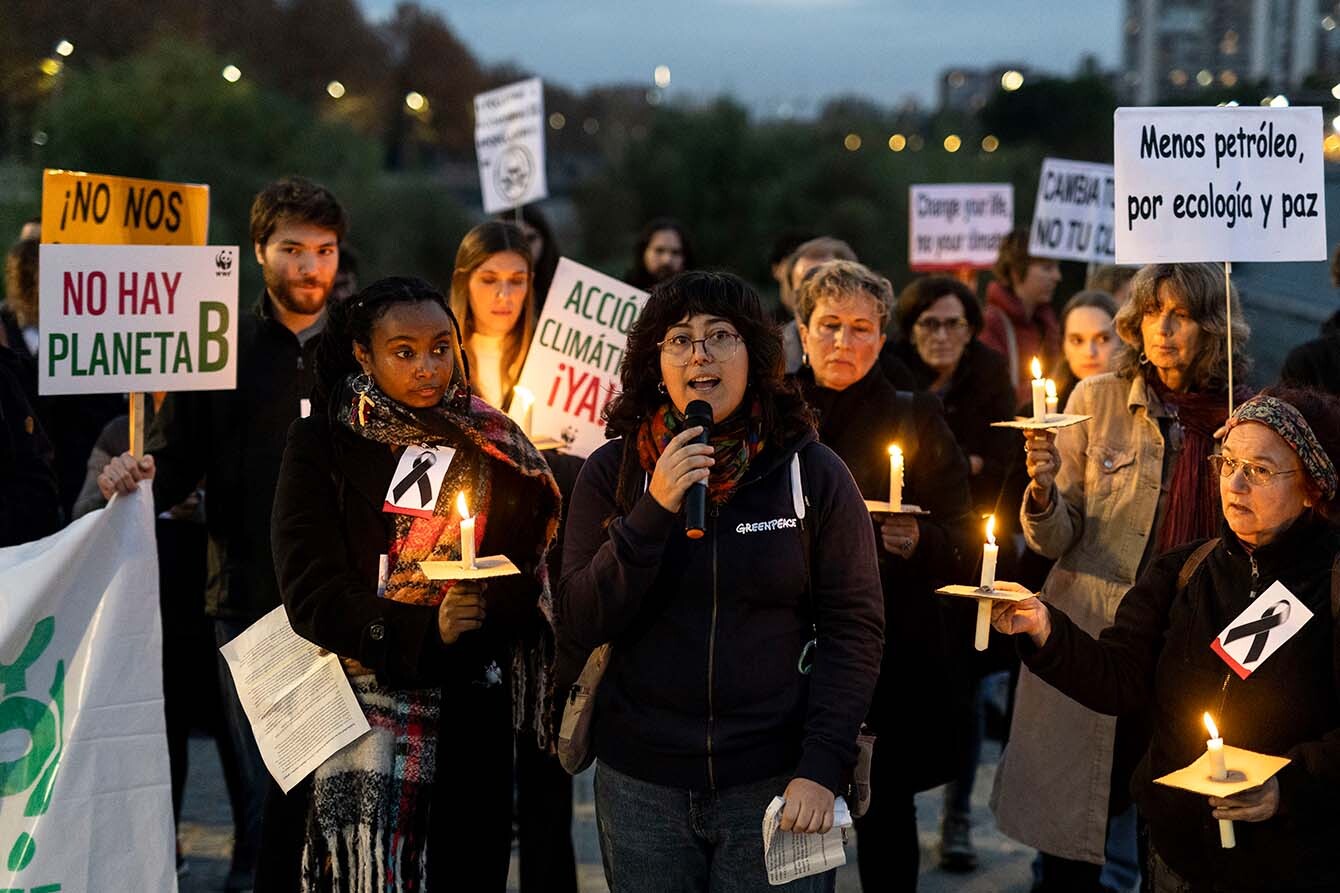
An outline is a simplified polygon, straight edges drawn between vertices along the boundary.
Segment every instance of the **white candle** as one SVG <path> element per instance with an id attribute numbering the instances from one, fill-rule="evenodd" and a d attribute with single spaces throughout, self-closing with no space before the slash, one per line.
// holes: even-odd
<path id="1" fill-rule="evenodd" d="M 987 541 L 984 545 L 983 559 L 980 584 L 981 589 L 988 591 L 994 588 L 995 573 L 999 548 L 996 544 L 994 533 L 994 514 L 987 520 L 986 531 Z"/>
<path id="2" fill-rule="evenodd" d="M 976 651 L 984 651 L 988 649 L 991 618 L 991 599 L 981 598 L 978 602 L 978 606 L 975 631 L 974 646 Z"/>
<path id="3" fill-rule="evenodd" d="M 532 435 L 534 394 L 527 388 L 518 385 L 514 387 L 508 415 L 529 439 Z"/>
<path id="4" fill-rule="evenodd" d="M 1204 716 L 1204 722 L 1211 737 L 1207 742 L 1207 751 L 1210 757 L 1211 771 L 1211 778 L 1216 781 L 1227 781 L 1229 777 L 1226 765 L 1224 750 L 1224 743 L 1210 715 L 1206 712 Z M 1234 848 L 1236 844 L 1235 835 L 1232 820 L 1222 820 L 1218 821 L 1222 848 Z"/>
<path id="5" fill-rule="evenodd" d="M 1052 379 L 1047 379 L 1045 383 L 1045 389 L 1046 397 L 1045 401 L 1046 407 L 1046 414 L 1049 416 L 1057 414 L 1059 407 L 1059 399 L 1055 383 Z"/>
<path id="6" fill-rule="evenodd" d="M 1033 418 L 1042 419 L 1046 413 L 1046 388 L 1045 381 L 1042 377 L 1041 365 L 1038 358 L 1034 357 L 1031 365 L 1033 376 L 1031 384 L 1032 390 L 1032 400 Z"/>
<path id="7" fill-rule="evenodd" d="M 901 449 L 896 445 L 891 445 L 888 449 L 890 460 L 890 479 L 889 500 L 891 510 L 896 512 L 902 505 L 903 499 L 902 492 L 903 488 L 904 458 Z"/>
<path id="8" fill-rule="evenodd" d="M 457 509 L 462 519 L 460 523 L 460 544 L 462 565 L 467 568 L 476 569 L 475 542 L 475 519 L 470 516 L 463 492 L 458 494 Z"/>

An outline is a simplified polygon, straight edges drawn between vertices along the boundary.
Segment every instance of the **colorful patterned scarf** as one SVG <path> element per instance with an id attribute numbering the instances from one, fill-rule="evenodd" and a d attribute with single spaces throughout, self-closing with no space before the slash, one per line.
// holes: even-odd
<path id="1" fill-rule="evenodd" d="M 744 475 L 751 461 L 761 450 L 764 444 L 761 402 L 756 399 L 751 402 L 748 414 L 737 412 L 725 420 L 714 425 L 708 441 L 714 448 L 714 460 L 708 483 L 708 495 L 711 503 L 718 506 L 726 502 Z M 639 461 L 644 471 L 652 473 L 659 458 L 669 441 L 685 428 L 684 417 L 668 402 L 651 413 L 638 430 L 637 443 Z"/>
<path id="2" fill-rule="evenodd" d="M 391 446 L 449 446 L 456 449 L 431 517 L 394 515 L 395 533 L 388 552 L 387 599 L 422 605 L 438 605 L 452 584 L 428 581 L 419 568 L 421 560 L 460 560 L 460 517 L 455 508 L 455 494 L 465 491 L 476 516 L 476 545 L 484 538 L 492 495 L 492 462 L 514 468 L 535 491 L 527 495 L 548 513 L 544 542 L 533 544 L 540 595 L 537 605 L 547 624 L 540 642 L 515 646 L 512 657 L 513 723 L 519 732 L 530 714 L 539 746 L 548 746 L 553 650 L 553 612 L 545 555 L 557 532 L 560 494 L 547 464 L 512 421 L 475 396 L 465 413 L 449 399 L 430 409 L 411 409 L 391 399 L 373 384 L 363 395 L 354 391 L 352 375 L 332 401 L 333 419 L 364 438 Z M 442 705 L 440 688 L 392 689 L 382 686 L 367 669 L 347 660 L 352 685 L 372 730 L 328 759 L 314 772 L 302 861 L 302 889 L 375 893 L 426 890 L 428 833 Z M 480 666 L 481 684 L 501 683 L 501 669 Z"/>
<path id="3" fill-rule="evenodd" d="M 1230 430 L 1244 421 L 1255 421 L 1265 425 L 1275 432 L 1296 452 L 1305 471 L 1322 493 L 1323 501 L 1330 501 L 1336 494 L 1338 479 L 1336 467 L 1301 412 L 1291 404 L 1272 396 L 1262 395 L 1251 399 L 1238 407 L 1225 425 Z"/>

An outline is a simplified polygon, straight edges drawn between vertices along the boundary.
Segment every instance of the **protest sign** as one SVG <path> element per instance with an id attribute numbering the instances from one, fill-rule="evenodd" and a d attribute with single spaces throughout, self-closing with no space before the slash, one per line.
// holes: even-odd
<path id="1" fill-rule="evenodd" d="M 42 242 L 73 244 L 126 244 L 203 245 L 207 240 L 209 201 L 209 186 L 48 169 L 44 172 L 42 200 Z"/>
<path id="2" fill-rule="evenodd" d="M 1001 240 L 1013 229 L 1013 187 L 1009 184 L 953 184 L 949 185 L 915 185 L 910 187 L 909 259 L 912 270 L 924 271 L 990 267 L 994 263 Z"/>
<path id="3" fill-rule="evenodd" d="M 533 434 L 567 440 L 569 452 L 585 457 L 606 441 L 600 412 L 618 389 L 618 370 L 628 334 L 646 302 L 647 293 L 562 257 L 557 268 L 518 383 L 536 396 L 532 425 Z"/>
<path id="4" fill-rule="evenodd" d="M 42 245 L 39 266 L 39 299 L 42 324 L 38 390 L 42 395 L 139 391 L 213 390 L 235 388 L 238 287 L 238 249 L 234 246 L 142 246 Z"/>
<path id="5" fill-rule="evenodd" d="M 1117 220 L 1116 257 L 1117 263 L 1261 261 L 1309 261 L 1326 259 L 1321 113 L 1319 108 L 1168 108 L 1123 108 L 1116 110 L 1114 138 Z"/>
<path id="6" fill-rule="evenodd" d="M 31 543 L 0 550 L 0 889 L 37 893 L 100 893 L 107 890 L 176 891 L 174 830 L 162 688 L 161 633 L 151 485 L 146 483 L 132 496 L 115 498 L 107 508 L 85 516 L 59 533 Z"/>
<path id="7" fill-rule="evenodd" d="M 1114 166 L 1048 158 L 1042 164 L 1028 249 L 1030 256 L 1095 263 L 1111 263 L 1115 261 L 1114 212 Z"/>
<path id="8" fill-rule="evenodd" d="M 532 78 L 477 95 L 475 99 L 475 140 L 484 209 L 489 214 L 518 207 L 547 197 L 543 90 L 540 78 Z"/>

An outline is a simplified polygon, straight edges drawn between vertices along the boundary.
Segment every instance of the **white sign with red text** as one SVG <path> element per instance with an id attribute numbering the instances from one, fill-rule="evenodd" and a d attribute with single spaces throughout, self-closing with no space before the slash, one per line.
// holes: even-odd
<path id="1" fill-rule="evenodd" d="M 617 390 L 619 368 L 628 334 L 647 300 L 647 293 L 563 257 L 559 262 L 518 383 L 535 395 L 531 431 L 533 437 L 553 437 L 567 442 L 567 451 L 585 458 L 606 440 L 601 412 Z"/>

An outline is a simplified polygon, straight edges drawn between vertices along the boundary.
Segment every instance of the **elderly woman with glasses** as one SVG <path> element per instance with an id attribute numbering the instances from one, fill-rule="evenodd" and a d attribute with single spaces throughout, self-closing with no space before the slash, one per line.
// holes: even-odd
<path id="1" fill-rule="evenodd" d="M 898 445 L 904 457 L 903 501 L 929 511 L 928 515 L 880 513 L 877 520 L 880 537 L 879 564 L 888 623 L 884 659 L 867 724 L 876 734 L 872 801 L 868 813 L 857 822 L 861 887 L 871 891 L 915 889 L 919 856 L 914 794 L 949 781 L 963 757 L 970 719 L 966 645 L 971 621 L 935 593 L 936 586 L 962 578 L 972 569 L 961 565 L 981 534 L 972 517 L 967 463 L 944 419 L 939 400 L 927 393 L 898 392 L 876 364 L 894 294 L 888 280 L 858 263 L 836 259 L 814 268 L 796 290 L 797 317 L 806 363 L 796 377 L 818 417 L 820 439 L 844 460 L 865 497 L 886 502 L 890 494 L 890 445 Z M 916 735 L 904 734 L 908 716 L 916 717 Z"/>
<path id="2" fill-rule="evenodd" d="M 1340 792 L 1340 631 L 1336 621 L 1338 536 L 1335 527 L 1337 476 L 1334 456 L 1340 455 L 1340 400 L 1317 392 L 1279 389 L 1247 401 L 1230 417 L 1221 455 L 1209 456 L 1223 517 L 1218 538 L 1186 544 L 1157 557 L 1121 602 L 1113 624 L 1095 639 L 1058 606 L 1057 581 L 1050 581 L 1038 597 L 994 607 L 993 624 L 1002 633 L 1015 634 L 1024 663 L 1046 684 L 1105 716 L 1147 714 L 1152 730 L 1130 788 L 1150 831 L 1150 872 L 1154 891 L 1340 890 L 1340 862 L 1334 855 L 1340 820 L 1334 804 Z M 1237 747 L 1287 757 L 1292 761 L 1268 782 L 1231 797 L 1205 797 L 1154 783 L 1154 779 L 1193 763 L 1206 749 L 1205 713 L 1210 713 L 1228 740 Z M 1307 618 L 1289 634 L 1284 627 L 1244 650 L 1231 644 L 1254 635 L 1250 621 L 1277 615 L 1290 594 L 1296 601 L 1290 611 Z M 1216 819 L 1236 822 L 1236 848 L 1222 849 Z M 1039 727 L 1016 732 L 1045 737 L 1055 729 Z"/>
<path id="3" fill-rule="evenodd" d="M 596 756 L 595 805 L 606 877 L 612 891 L 823 890 L 832 877 L 811 876 L 771 889 L 763 861 L 762 816 L 775 796 L 785 797 L 780 828 L 803 833 L 825 832 L 833 826 L 835 800 L 857 758 L 856 733 L 868 710 L 880 662 L 884 614 L 873 529 L 860 492 L 839 457 L 817 441 L 808 408 L 782 373 L 783 347 L 776 327 L 749 285 L 729 274 L 688 272 L 657 285 L 630 333 L 621 368 L 621 390 L 605 411 L 611 441 L 590 456 L 577 481 L 567 522 L 559 606 L 561 644 L 566 648 L 611 644 L 609 666 L 597 690 L 591 742 Z M 696 485 L 706 485 L 705 529 L 686 530 L 685 495 Z M 705 444 L 689 406 L 700 400 L 710 408 L 711 426 Z"/>

